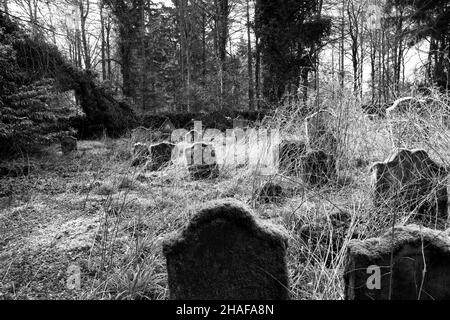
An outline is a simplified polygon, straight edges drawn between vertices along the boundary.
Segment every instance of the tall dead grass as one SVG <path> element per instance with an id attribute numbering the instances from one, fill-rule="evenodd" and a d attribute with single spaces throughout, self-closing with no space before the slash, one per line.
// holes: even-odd
<path id="1" fill-rule="evenodd" d="M 338 178 L 323 188 L 312 187 L 304 183 L 301 177 L 293 177 L 281 172 L 260 170 L 265 162 L 264 158 L 273 156 L 274 143 L 267 143 L 250 152 L 259 159 L 254 166 L 223 162 L 220 177 L 215 181 L 192 182 L 182 158 L 159 172 L 148 173 L 142 168 L 130 169 L 131 160 L 129 154 L 131 147 L 129 139 L 112 142 L 110 161 L 104 165 L 109 168 L 111 191 L 105 193 L 106 200 L 103 210 L 102 235 L 95 252 L 97 271 L 92 283 L 84 293 L 83 298 L 142 299 L 164 299 L 168 298 L 165 261 L 162 256 L 160 242 L 162 237 L 183 227 L 200 204 L 217 198 L 234 197 L 251 204 L 257 215 L 283 226 L 290 235 L 288 254 L 292 299 L 334 300 L 343 298 L 342 276 L 345 254 L 349 241 L 354 237 L 364 239 L 380 235 L 381 231 L 393 225 L 392 216 L 379 211 L 373 204 L 370 167 L 373 162 L 385 160 L 393 151 L 391 132 L 392 122 L 387 119 L 372 119 L 363 112 L 360 101 L 350 92 L 341 92 L 321 90 L 307 102 L 307 110 L 328 109 L 336 116 L 330 125 L 338 141 L 337 155 Z M 450 162 L 450 107 L 447 97 L 434 93 L 430 120 L 426 124 L 430 136 L 426 139 L 419 138 L 421 145 L 433 159 L 448 167 Z M 297 98 L 279 107 L 271 118 L 267 118 L 256 125 L 266 129 L 279 130 L 282 138 L 306 141 L 304 104 Z M 261 204 L 256 201 L 255 195 L 264 183 L 271 181 L 282 185 L 289 195 L 283 202 L 275 204 Z M 336 226 L 330 217 L 337 212 L 346 212 L 350 218 L 345 234 L 336 234 Z M 305 241 L 300 232 L 301 227 L 308 224 L 321 226 L 315 237 L 316 241 Z M 342 244 L 336 250 L 333 246 L 337 236 Z M 394 217 L 394 223 L 407 223 L 399 217 Z"/>

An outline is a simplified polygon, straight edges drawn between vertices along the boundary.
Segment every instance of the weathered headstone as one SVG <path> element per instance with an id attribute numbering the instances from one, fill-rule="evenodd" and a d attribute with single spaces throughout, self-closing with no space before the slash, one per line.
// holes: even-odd
<path id="1" fill-rule="evenodd" d="M 450 267 L 450 242 L 449 233 L 425 228 L 415 225 L 408 226 L 397 226 L 380 237 L 366 240 L 353 240 L 349 242 L 346 253 L 344 274 L 345 288 L 345 300 L 450 300 L 450 275 L 448 271 Z"/>
<path id="2" fill-rule="evenodd" d="M 326 110 L 322 110 L 315 113 L 305 119 L 306 128 L 306 132 L 308 140 L 309 147 L 313 150 L 320 150 L 324 151 L 329 154 L 336 155 L 338 147 L 338 141 L 335 132 L 335 128 L 336 118 L 330 111 Z"/>
<path id="3" fill-rule="evenodd" d="M 257 201 L 262 203 L 266 203 L 279 202 L 282 200 L 283 196 L 283 190 L 282 186 L 276 183 L 272 182 L 266 182 L 259 191 L 257 198 Z"/>
<path id="4" fill-rule="evenodd" d="M 137 143 L 134 145 L 133 152 L 133 157 L 132 166 L 139 166 L 145 164 L 150 158 L 150 151 L 147 145 L 146 145 L 142 143 Z"/>
<path id="5" fill-rule="evenodd" d="M 244 129 L 248 127 L 248 121 L 245 119 L 239 118 L 235 118 L 237 119 L 233 119 L 233 128 L 237 128 Z"/>
<path id="6" fill-rule="evenodd" d="M 262 222 L 254 216 L 249 208 L 237 201 L 228 199 L 220 201 L 215 201 L 207 205 L 191 218 L 190 224 L 180 232 L 172 235 L 163 242 L 163 251 L 166 258 L 170 296 L 171 300 L 283 300 L 289 298 L 289 280 L 286 262 L 287 239 L 284 231 L 270 224 Z"/>
<path id="7" fill-rule="evenodd" d="M 369 104 L 365 104 L 361 106 L 362 109 L 364 113 L 366 113 L 371 120 L 379 119 L 383 119 L 386 118 L 387 108 L 391 105 L 384 103 L 386 104 L 376 103 L 371 103 Z"/>
<path id="8" fill-rule="evenodd" d="M 402 97 L 404 98 L 400 98 L 393 102 L 392 106 L 390 106 L 387 110 L 388 115 L 393 115 L 394 113 L 399 114 L 403 114 L 409 112 L 418 112 L 422 113 L 426 111 L 426 100 L 418 98 L 412 97 Z"/>
<path id="9" fill-rule="evenodd" d="M 351 227 L 352 219 L 351 215 L 345 211 L 337 211 L 326 217 L 321 217 L 311 222 L 302 225 L 299 231 L 300 238 L 307 249 L 306 252 L 306 258 L 311 258 L 311 253 L 316 256 L 311 259 L 311 262 L 318 260 L 324 259 L 326 266 L 330 267 L 334 259 L 339 255 L 344 243 L 350 239 L 354 239 L 358 237 L 358 233 Z"/>
<path id="10" fill-rule="evenodd" d="M 219 175 L 219 167 L 217 163 L 216 155 L 215 150 L 212 144 L 202 143 L 204 142 L 196 143 L 185 149 L 185 155 L 189 172 L 190 172 L 192 179 L 196 180 L 209 179 L 216 179 Z"/>
<path id="11" fill-rule="evenodd" d="M 161 135 L 162 139 L 166 140 L 170 139 L 171 136 L 173 132 L 176 128 L 175 126 L 170 119 L 166 118 L 165 120 L 160 127 L 159 131 Z"/>
<path id="12" fill-rule="evenodd" d="M 132 130 L 131 134 L 132 136 L 132 142 L 135 143 L 147 143 L 153 141 L 154 137 L 153 132 L 152 130 L 141 126 Z"/>
<path id="13" fill-rule="evenodd" d="M 160 128 L 161 131 L 165 133 L 171 133 L 174 129 L 175 131 L 175 126 L 170 119 L 167 118 L 163 123 Z"/>
<path id="14" fill-rule="evenodd" d="M 374 205 L 377 209 L 402 215 L 414 212 L 413 218 L 417 221 L 429 226 L 440 227 L 444 225 L 447 220 L 448 214 L 448 194 L 445 179 L 448 174 L 448 170 L 431 159 L 425 151 L 421 150 L 413 150 L 401 149 L 396 152 L 384 162 L 375 163 L 371 168 L 372 176 L 372 183 L 374 190 Z"/>
<path id="15" fill-rule="evenodd" d="M 302 158 L 306 152 L 306 145 L 303 141 L 287 140 L 283 140 L 279 146 L 279 171 L 289 175 L 297 175 L 301 170 L 301 166 Z"/>
<path id="16" fill-rule="evenodd" d="M 412 97 L 404 97 L 395 101 L 392 106 L 387 109 L 387 116 L 391 133 L 391 138 L 393 146 L 397 148 L 418 148 L 422 143 L 427 141 L 430 129 L 428 123 L 431 115 L 428 111 L 427 104 L 425 100 Z"/>
<path id="17" fill-rule="evenodd" d="M 327 184 L 336 179 L 337 175 L 336 166 L 336 162 L 334 156 L 325 152 L 321 150 L 308 152 L 305 156 L 302 166 L 303 170 L 303 178 L 305 182 L 311 185 L 316 186 L 322 186 Z"/>
<path id="18" fill-rule="evenodd" d="M 185 136 L 185 143 L 191 143 L 189 144 L 200 142 L 202 139 L 203 138 L 201 133 L 195 130 L 190 130 Z"/>
<path id="19" fill-rule="evenodd" d="M 150 170 L 155 171 L 159 170 L 163 167 L 171 163 L 172 159 L 172 153 L 175 147 L 175 145 L 171 143 L 166 142 L 162 142 L 162 143 L 155 144 L 150 146 L 150 150 L 151 160 Z"/>
<path id="20" fill-rule="evenodd" d="M 64 155 L 68 154 L 77 150 L 77 139 L 74 137 L 70 136 L 66 136 L 61 138 L 61 148 L 62 152 Z"/>

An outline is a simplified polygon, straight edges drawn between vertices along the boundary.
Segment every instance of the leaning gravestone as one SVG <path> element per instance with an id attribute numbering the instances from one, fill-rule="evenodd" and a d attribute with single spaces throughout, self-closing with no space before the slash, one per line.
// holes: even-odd
<path id="1" fill-rule="evenodd" d="M 309 152 L 304 156 L 304 160 L 302 165 L 303 171 L 303 178 L 305 182 L 313 186 L 323 186 L 327 184 L 336 179 L 337 175 L 336 164 L 335 158 L 333 154 L 329 154 L 321 150 L 314 150 Z"/>
<path id="2" fill-rule="evenodd" d="M 77 139 L 74 137 L 70 136 L 66 136 L 66 137 L 61 138 L 61 148 L 62 152 L 64 155 L 69 154 L 77 150 Z"/>
<path id="3" fill-rule="evenodd" d="M 160 143 L 156 144 L 150 146 L 150 153 L 151 157 L 150 170 L 154 171 L 158 171 L 163 167 L 171 163 L 172 159 L 172 153 L 175 147 L 175 145 L 171 143 L 165 142 Z"/>
<path id="4" fill-rule="evenodd" d="M 336 262 L 340 258 L 341 250 L 349 239 L 355 239 L 359 237 L 357 230 L 354 227 L 351 214 L 346 211 L 337 211 L 326 216 L 318 217 L 313 221 L 306 223 L 300 227 L 299 234 L 302 244 L 303 257 L 313 263 L 317 261 L 324 261 L 327 267 L 332 267 L 334 262 Z"/>
<path id="5" fill-rule="evenodd" d="M 142 143 L 137 143 L 134 145 L 133 152 L 133 157 L 132 166 L 139 166 L 146 163 L 149 160 L 150 156 L 150 151 L 147 145 L 146 145 Z"/>
<path id="6" fill-rule="evenodd" d="M 334 129 L 336 121 L 336 117 L 331 112 L 326 110 L 322 110 L 313 114 L 305 119 L 306 129 L 306 133 L 308 140 L 309 147 L 313 150 L 321 150 L 329 154 L 335 155 L 337 154 L 338 144 Z"/>
<path id="7" fill-rule="evenodd" d="M 208 144 L 203 142 L 198 142 L 200 143 L 195 143 L 189 147 L 185 149 L 185 155 L 189 172 L 193 180 L 211 179 L 216 179 L 219 175 L 219 167 L 217 163 L 216 155 L 215 150 L 212 144 Z"/>
<path id="8" fill-rule="evenodd" d="M 448 233 L 425 228 L 415 225 L 399 226 L 387 232 L 379 238 L 368 239 L 364 241 L 356 240 L 350 241 L 346 252 L 344 276 L 345 286 L 345 300 L 450 300 L 450 275 L 448 271 L 450 267 L 450 239 Z"/>
<path id="9" fill-rule="evenodd" d="M 279 170 L 284 173 L 290 175 L 297 175 L 301 170 L 301 166 L 302 158 L 306 152 L 306 145 L 303 141 L 287 140 L 283 140 L 279 146 Z"/>
<path id="10" fill-rule="evenodd" d="M 282 186 L 276 183 L 272 182 L 266 182 L 260 189 L 257 196 L 257 201 L 261 203 L 274 203 L 280 202 L 283 198 L 284 195 Z"/>
<path id="11" fill-rule="evenodd" d="M 287 239 L 284 232 L 272 225 L 259 221 L 246 206 L 237 201 L 226 199 L 208 204 L 191 218 L 189 225 L 180 232 L 172 235 L 163 242 L 163 250 L 167 263 L 168 280 L 171 300 L 284 300 L 289 298 L 289 280 L 286 262 Z"/>
<path id="12" fill-rule="evenodd" d="M 414 212 L 413 218 L 417 221 L 429 226 L 439 227 L 445 225 L 448 215 L 448 194 L 445 179 L 448 174 L 448 170 L 431 159 L 425 151 L 421 150 L 417 150 L 400 149 L 384 162 L 375 163 L 371 168 L 372 176 L 372 184 L 374 188 L 374 206 L 382 211 L 407 214 Z"/>

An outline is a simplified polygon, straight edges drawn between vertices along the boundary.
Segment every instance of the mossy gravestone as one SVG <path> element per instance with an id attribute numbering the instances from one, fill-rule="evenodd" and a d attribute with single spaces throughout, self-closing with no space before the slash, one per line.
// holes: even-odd
<path id="1" fill-rule="evenodd" d="M 306 143 L 301 141 L 291 140 L 283 140 L 279 146 L 279 171 L 288 175 L 298 175 L 301 171 L 301 166 L 302 158 L 306 152 Z"/>
<path id="2" fill-rule="evenodd" d="M 278 203 L 282 201 L 284 195 L 282 186 L 276 183 L 272 182 L 266 182 L 259 191 L 257 198 L 257 201 L 261 203 Z"/>
<path id="3" fill-rule="evenodd" d="M 162 142 L 162 143 L 155 144 L 151 146 L 150 147 L 150 153 L 151 157 L 150 170 L 155 171 L 157 171 L 164 167 L 172 162 L 172 153 L 175 147 L 175 145 L 171 143 L 166 142 Z"/>
<path id="4" fill-rule="evenodd" d="M 391 133 L 391 139 L 394 147 L 411 148 L 416 148 L 426 143 L 429 137 L 430 131 L 430 127 L 429 125 L 432 118 L 431 108 L 425 100 L 412 97 L 406 97 L 396 100 L 386 111 Z"/>
<path id="5" fill-rule="evenodd" d="M 334 156 L 337 154 L 338 145 L 338 141 L 335 134 L 335 128 L 337 120 L 335 116 L 330 111 L 326 110 L 322 110 L 315 113 L 305 119 L 306 131 L 309 147 L 313 150 L 320 150 L 325 152 Z"/>
<path id="6" fill-rule="evenodd" d="M 289 295 L 288 282 L 289 278 L 286 263 L 287 238 L 284 231 L 269 224 L 264 224 L 254 217 L 249 208 L 234 200 L 226 200 L 211 202 L 193 216 L 188 226 L 180 232 L 172 235 L 166 239 L 163 245 L 163 251 L 167 261 L 168 279 L 171 299 L 182 300 L 234 300 L 238 299 L 247 300 L 261 300 L 288 299 Z"/>
<path id="7" fill-rule="evenodd" d="M 77 140 L 75 137 L 67 136 L 62 138 L 61 139 L 61 148 L 62 152 L 64 155 L 69 154 L 77 150 Z"/>
<path id="8" fill-rule="evenodd" d="M 421 150 L 416 150 L 400 149 L 384 162 L 375 163 L 371 168 L 372 174 L 372 182 L 374 194 L 374 206 L 382 211 L 394 213 L 400 216 L 414 212 L 413 219 L 427 226 L 432 226 L 436 228 L 445 226 L 448 215 L 448 195 L 446 181 L 448 170 L 431 159 L 425 151 Z"/>
<path id="9" fill-rule="evenodd" d="M 321 150 L 314 150 L 307 153 L 304 157 L 302 166 L 303 170 L 303 177 L 304 181 L 310 185 L 319 187 L 327 184 L 334 180 L 336 180 L 337 176 L 336 161 L 334 156 L 325 152 Z"/>
<path id="10" fill-rule="evenodd" d="M 319 218 L 312 222 L 304 224 L 299 231 L 300 238 L 305 249 L 305 259 L 310 260 L 312 264 L 318 261 L 325 261 L 326 267 L 332 267 L 333 262 L 336 262 L 341 252 L 342 248 L 349 239 L 355 239 L 359 236 L 356 230 L 352 226 L 352 217 L 350 213 L 343 211 L 337 211 L 327 216 Z M 315 259 L 310 259 L 312 254 Z"/>
<path id="11" fill-rule="evenodd" d="M 153 137 L 153 135 L 152 130 L 141 126 L 132 130 L 131 134 L 132 136 L 132 141 L 136 143 L 141 142 L 139 143 L 144 143 L 151 142 Z"/>
<path id="12" fill-rule="evenodd" d="M 450 240 L 448 232 L 444 232 L 425 228 L 414 225 L 396 227 L 392 235 L 392 229 L 379 238 L 368 239 L 364 241 L 356 240 L 351 240 L 346 251 L 344 276 L 345 286 L 345 300 L 445 300 L 450 299 L 450 275 L 448 271 L 450 267 Z"/>
<path id="13" fill-rule="evenodd" d="M 139 166 L 145 164 L 148 160 L 150 156 L 150 151 L 147 145 L 142 143 L 135 143 L 133 149 L 133 157 L 132 166 Z"/>
<path id="14" fill-rule="evenodd" d="M 199 142 L 192 145 L 185 149 L 185 155 L 189 172 L 193 180 L 212 179 L 216 179 L 219 175 L 219 167 L 217 163 L 215 150 L 212 144 L 202 143 L 204 142 Z"/>

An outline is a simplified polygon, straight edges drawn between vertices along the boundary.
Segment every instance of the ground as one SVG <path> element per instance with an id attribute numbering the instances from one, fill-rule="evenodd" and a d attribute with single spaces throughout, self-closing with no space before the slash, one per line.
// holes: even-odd
<path id="1" fill-rule="evenodd" d="M 369 167 L 371 162 L 384 159 L 389 150 L 387 146 L 362 158 L 354 151 L 351 158 L 347 157 L 345 165 L 341 163 L 337 181 L 322 188 L 311 188 L 304 185 L 300 179 L 278 175 L 263 175 L 256 173 L 247 166 L 221 167 L 221 175 L 217 180 L 192 181 L 185 166 L 179 163 L 158 172 L 148 172 L 141 167 L 131 168 L 131 141 L 126 138 L 114 140 L 107 138 L 97 141 L 79 141 L 77 152 L 64 156 L 55 144 L 41 155 L 21 160 L 9 165 L 30 165 L 30 174 L 0 178 L 0 299 L 168 299 L 165 263 L 161 248 L 161 241 L 166 235 L 183 227 L 200 204 L 210 200 L 233 197 L 250 205 L 256 216 L 285 228 L 289 235 L 288 262 L 291 283 L 290 287 L 292 299 L 343 299 L 342 269 L 345 249 L 341 250 L 330 259 L 330 252 L 314 244 L 306 244 L 300 239 L 299 229 L 307 223 L 326 219 L 333 213 L 346 211 L 352 218 L 352 228 L 358 229 L 358 235 L 363 238 L 376 235 L 381 225 L 372 204 Z M 258 189 L 268 179 L 281 184 L 286 192 L 286 199 L 280 203 L 259 204 L 255 201 Z M 82 272 L 80 287 L 70 287 L 71 271 L 74 267 Z M 358 151 L 363 152 L 366 145 L 361 141 Z"/>

